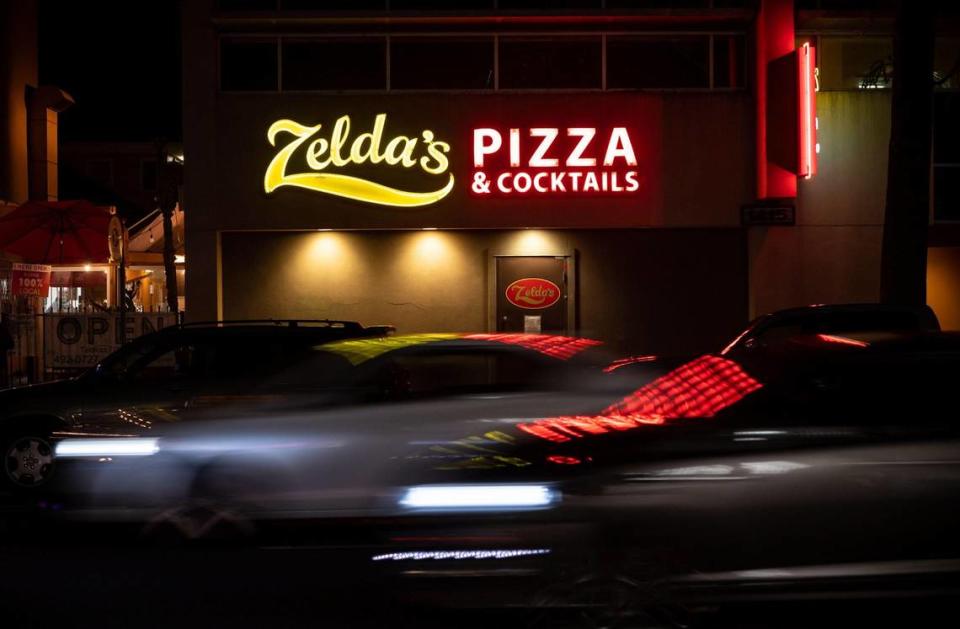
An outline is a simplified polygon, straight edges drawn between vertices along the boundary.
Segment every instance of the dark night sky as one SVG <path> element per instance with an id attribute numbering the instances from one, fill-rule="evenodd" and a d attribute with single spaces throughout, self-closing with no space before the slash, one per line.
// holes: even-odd
<path id="1" fill-rule="evenodd" d="M 175 0 L 93 0 L 85 2 L 73 0 L 39 0 L 39 70 L 41 83 L 56 85 L 72 95 L 77 103 L 60 116 L 60 136 L 62 140 L 151 140 L 161 137 L 171 140 L 181 140 L 181 96 L 179 3 Z"/>

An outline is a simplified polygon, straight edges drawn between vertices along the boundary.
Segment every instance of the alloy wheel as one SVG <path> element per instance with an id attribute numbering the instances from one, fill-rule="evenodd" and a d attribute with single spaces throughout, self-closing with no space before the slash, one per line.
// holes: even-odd
<path id="1" fill-rule="evenodd" d="M 38 437 L 27 436 L 18 438 L 8 445 L 5 455 L 5 470 L 8 477 L 14 484 L 23 487 L 36 487 L 47 481 L 52 475 L 54 464 L 53 449 L 47 441 Z"/>

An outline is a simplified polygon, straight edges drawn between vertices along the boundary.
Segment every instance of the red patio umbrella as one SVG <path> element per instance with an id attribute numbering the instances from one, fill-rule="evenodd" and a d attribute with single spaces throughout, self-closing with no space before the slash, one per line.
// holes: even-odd
<path id="1" fill-rule="evenodd" d="M 23 258 L 25 262 L 45 264 L 77 264 L 106 262 L 109 258 L 107 234 L 111 215 L 108 209 L 85 201 L 29 201 L 0 218 L 0 250 Z"/>

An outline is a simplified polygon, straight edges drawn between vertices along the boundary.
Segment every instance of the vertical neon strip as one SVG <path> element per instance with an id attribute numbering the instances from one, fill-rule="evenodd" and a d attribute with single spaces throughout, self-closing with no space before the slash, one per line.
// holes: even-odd
<path id="1" fill-rule="evenodd" d="M 797 173 L 807 179 L 811 178 L 816 172 L 816 157 L 815 152 L 816 138 L 815 119 L 816 115 L 815 92 L 815 74 L 813 57 L 815 49 L 805 42 L 799 52 L 799 65 L 800 101 L 799 105 L 800 121 L 800 166 Z"/>

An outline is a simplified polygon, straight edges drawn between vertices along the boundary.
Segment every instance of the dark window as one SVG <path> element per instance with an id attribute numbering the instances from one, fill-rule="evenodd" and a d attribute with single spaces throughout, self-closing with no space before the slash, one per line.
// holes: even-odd
<path id="1" fill-rule="evenodd" d="M 934 166 L 934 215 L 936 221 L 960 221 L 960 164 L 948 166 Z"/>
<path id="2" fill-rule="evenodd" d="M 709 88 L 709 38 L 705 36 L 671 38 L 607 37 L 607 87 L 612 89 L 623 88 Z"/>
<path id="3" fill-rule="evenodd" d="M 810 9 L 831 10 L 862 10 L 893 9 L 896 4 L 896 0 L 807 0 L 804 2 L 800 2 L 800 8 Z"/>
<path id="4" fill-rule="evenodd" d="M 714 45 L 713 63 L 714 67 L 714 87 L 721 88 L 745 87 L 745 38 L 741 36 L 734 36 L 718 35 L 713 37 Z"/>
<path id="5" fill-rule="evenodd" d="M 284 361 L 286 366 L 271 377 L 259 382 L 256 388 L 264 390 L 280 390 L 306 392 L 319 392 L 332 387 L 342 387 L 348 385 L 354 375 L 354 368 L 347 359 L 335 353 L 312 349 L 307 349 L 300 360 L 289 357 Z"/>
<path id="6" fill-rule="evenodd" d="M 391 40 L 391 89 L 493 89 L 494 57 L 493 39 L 489 37 L 465 39 L 441 38 L 395 38 Z"/>
<path id="7" fill-rule="evenodd" d="M 937 89 L 955 89 L 960 88 L 960 38 L 937 38 L 935 42 L 934 63 L 934 79 Z"/>
<path id="8" fill-rule="evenodd" d="M 652 9 L 679 8 L 707 8 L 710 0 L 606 0 L 606 9 Z"/>
<path id="9" fill-rule="evenodd" d="M 292 11 L 347 11 L 351 12 L 374 11 L 384 11 L 386 8 L 386 0 L 281 0 L 280 9 Z"/>
<path id="10" fill-rule="evenodd" d="M 228 91 L 273 91 L 277 89 L 277 46 L 276 41 L 222 40 L 220 66 L 221 89 Z"/>
<path id="11" fill-rule="evenodd" d="M 934 157 L 933 162 L 937 164 L 960 164 L 960 92 L 936 92 L 934 99 Z"/>
<path id="12" fill-rule="evenodd" d="M 941 221 L 960 221 L 960 92 L 936 92 L 934 98 L 934 131 L 933 192 L 934 219 Z"/>
<path id="13" fill-rule="evenodd" d="M 218 9 L 222 11 L 272 11 L 277 9 L 277 0 L 218 0 L 217 5 Z"/>
<path id="14" fill-rule="evenodd" d="M 402 11 L 413 10 L 437 10 L 441 11 L 462 10 L 481 10 L 485 9 L 489 10 L 494 8 L 494 0 L 459 0 L 455 3 L 450 2 L 450 0 L 389 0 L 389 6 L 390 10 Z"/>
<path id="15" fill-rule="evenodd" d="M 282 83 L 283 90 L 382 90 L 386 88 L 386 77 L 385 38 L 345 38 L 321 40 L 292 40 L 283 42 L 282 59 L 283 70 Z"/>
<path id="16" fill-rule="evenodd" d="M 157 160 L 143 160 L 141 163 L 141 189 L 149 191 L 153 191 L 157 189 L 158 175 L 158 167 Z"/>
<path id="17" fill-rule="evenodd" d="M 499 55 L 500 89 L 517 89 L 578 88 L 585 89 L 601 87 L 601 39 L 597 37 L 573 37 L 562 39 L 530 37 L 504 37 L 499 40 L 500 48 Z"/>
<path id="18" fill-rule="evenodd" d="M 561 10 L 584 9 L 600 9 L 602 5 L 602 0 L 498 0 L 498 8 L 505 10 Z"/>

